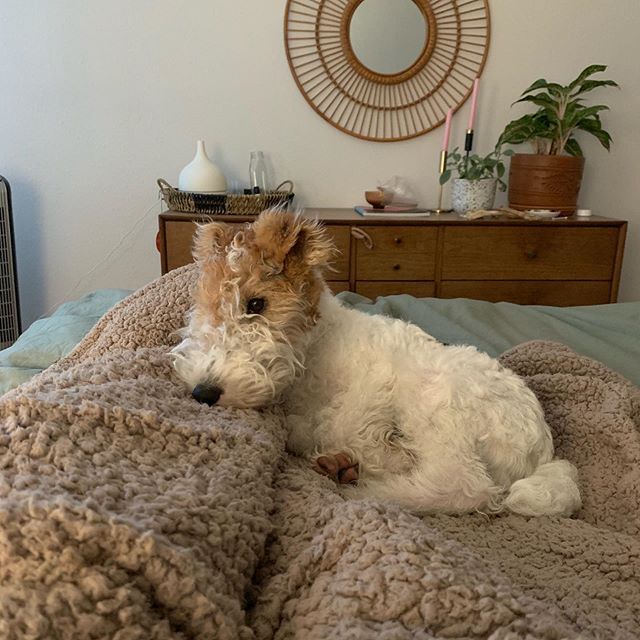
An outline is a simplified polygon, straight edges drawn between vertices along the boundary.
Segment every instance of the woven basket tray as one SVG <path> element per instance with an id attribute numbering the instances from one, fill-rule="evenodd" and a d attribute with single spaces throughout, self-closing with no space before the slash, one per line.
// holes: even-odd
<path id="1" fill-rule="evenodd" d="M 275 190 L 260 194 L 243 195 L 239 194 L 206 194 L 181 191 L 173 187 L 163 179 L 157 180 L 163 198 L 168 207 L 173 211 L 212 214 L 247 215 L 257 215 L 266 209 L 276 207 L 287 208 L 293 199 L 293 183 L 289 180 L 282 183 Z M 283 188 L 288 185 L 288 190 Z"/>

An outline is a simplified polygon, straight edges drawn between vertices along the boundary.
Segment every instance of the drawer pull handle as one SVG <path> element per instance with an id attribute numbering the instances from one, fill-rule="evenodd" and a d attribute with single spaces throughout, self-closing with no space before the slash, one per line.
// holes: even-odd
<path id="1" fill-rule="evenodd" d="M 371 250 L 374 246 L 374 243 L 370 235 L 360 228 L 358 227 L 351 227 L 351 235 L 358 240 L 362 240 L 365 245 L 367 249 Z"/>
<path id="2" fill-rule="evenodd" d="M 529 250 L 525 251 L 525 256 L 529 259 L 534 259 L 536 258 L 538 254 L 537 250 Z"/>
<path id="3" fill-rule="evenodd" d="M 402 242 L 402 238 L 400 237 L 395 237 L 394 239 L 394 243 L 397 244 L 401 244 Z"/>
<path id="4" fill-rule="evenodd" d="M 400 264 L 394 264 L 392 267 L 393 271 L 394 269 L 395 271 L 400 270 Z"/>

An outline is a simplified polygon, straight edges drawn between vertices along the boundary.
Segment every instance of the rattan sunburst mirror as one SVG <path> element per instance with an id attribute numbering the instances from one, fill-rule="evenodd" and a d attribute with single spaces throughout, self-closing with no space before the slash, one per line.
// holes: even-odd
<path id="1" fill-rule="evenodd" d="M 442 123 L 449 108 L 457 109 L 471 93 L 474 79 L 480 75 L 486 59 L 490 36 L 489 0 L 288 0 L 285 13 L 285 43 L 287 56 L 293 76 L 301 92 L 315 111 L 331 124 L 344 132 L 362 139 L 378 141 L 397 141 L 425 134 Z"/>

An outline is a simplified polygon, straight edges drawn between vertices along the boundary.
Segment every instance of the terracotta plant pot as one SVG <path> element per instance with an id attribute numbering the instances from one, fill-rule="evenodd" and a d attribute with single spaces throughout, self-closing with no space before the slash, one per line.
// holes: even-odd
<path id="1" fill-rule="evenodd" d="M 509 177 L 508 201 L 510 207 L 518 210 L 539 209 L 548 209 L 562 212 L 565 216 L 575 213 L 584 165 L 584 157 L 525 154 L 514 154 L 511 159 Z"/>

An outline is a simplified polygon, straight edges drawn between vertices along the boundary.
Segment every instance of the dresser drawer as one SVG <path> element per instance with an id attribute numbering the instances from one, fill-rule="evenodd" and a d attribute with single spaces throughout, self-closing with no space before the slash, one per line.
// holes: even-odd
<path id="1" fill-rule="evenodd" d="M 193 261 L 192 251 L 194 234 L 195 234 L 197 226 L 195 222 L 185 221 L 166 221 L 165 226 L 165 248 L 167 264 L 167 271 L 189 264 Z M 242 223 L 231 223 L 225 221 L 225 224 L 235 226 L 239 229 L 244 226 Z"/>
<path id="2" fill-rule="evenodd" d="M 350 227 L 338 225 L 327 225 L 325 228 L 333 240 L 336 247 L 339 253 L 333 261 L 331 265 L 334 270 L 329 272 L 327 275 L 332 281 L 349 281 L 350 259 L 350 242 L 351 240 Z"/>
<path id="3" fill-rule="evenodd" d="M 352 231 L 358 239 L 356 243 L 356 277 L 357 281 L 424 280 L 433 280 L 435 276 L 437 237 L 437 229 L 408 226 L 394 226 L 378 227 L 368 226 L 366 227 L 354 227 Z"/>
<path id="4" fill-rule="evenodd" d="M 402 294 L 407 294 L 419 298 L 435 296 L 435 282 L 431 281 L 357 281 L 355 287 L 355 292 L 374 300 L 378 296 L 382 296 Z"/>
<path id="5" fill-rule="evenodd" d="M 627 224 L 624 220 L 595 216 L 585 220 L 575 218 L 524 222 L 520 220 L 483 220 L 476 222 L 464 221 L 452 214 L 443 214 L 417 221 L 408 219 L 365 219 L 349 209 L 308 209 L 302 215 L 322 222 L 337 248 L 332 271 L 326 273 L 329 287 L 335 292 L 351 289 L 372 299 L 380 295 L 409 294 L 416 297 L 463 297 L 483 300 L 560 306 L 598 304 L 615 302 L 618 290 Z M 161 255 L 162 273 L 190 263 L 195 223 L 207 221 L 209 216 L 168 211 L 159 215 L 159 248 Z M 220 216 L 210 217 L 228 224 L 243 225 L 256 221 L 254 216 Z"/>
<path id="6" fill-rule="evenodd" d="M 614 228 L 562 228 L 562 221 L 557 221 L 558 227 L 521 227 L 487 228 L 478 229 L 451 227 L 445 228 L 442 258 L 442 280 L 610 280 L 613 274 L 618 238 L 618 230 Z"/>
<path id="7" fill-rule="evenodd" d="M 333 294 L 335 294 L 346 291 L 350 291 L 350 283 L 347 281 L 326 281 L 327 285 Z"/>
<path id="8" fill-rule="evenodd" d="M 167 271 L 186 265 L 193 261 L 192 254 L 193 237 L 196 230 L 196 223 L 189 221 L 177 221 L 167 220 L 165 224 L 165 250 L 167 265 Z M 339 253 L 332 263 L 333 270 L 328 274 L 332 281 L 349 281 L 350 240 L 350 227 L 334 225 L 326 228 L 331 236 Z M 239 227 L 245 226 L 241 223 L 230 223 L 225 221 L 226 224 L 235 224 Z"/>
<path id="9" fill-rule="evenodd" d="M 446 298 L 468 298 L 493 302 L 501 302 L 506 301 L 517 304 L 532 305 L 566 306 L 604 304 L 610 303 L 610 283 L 606 281 L 536 281 L 532 280 L 516 281 L 443 281 L 440 286 L 439 297 Z"/>
<path id="10" fill-rule="evenodd" d="M 192 248 L 193 238 L 196 228 L 196 224 L 188 221 L 166 221 L 165 226 L 165 241 L 166 267 L 167 271 L 183 266 L 192 262 Z"/>

